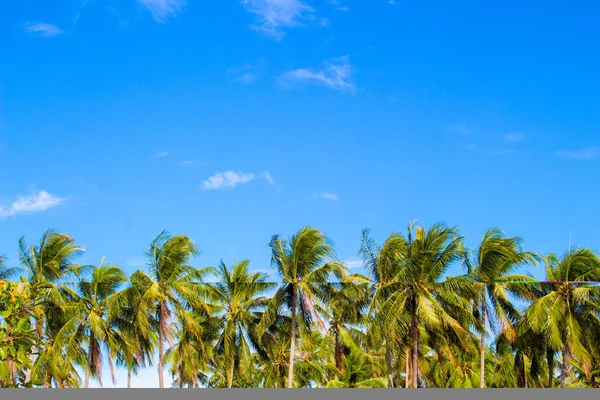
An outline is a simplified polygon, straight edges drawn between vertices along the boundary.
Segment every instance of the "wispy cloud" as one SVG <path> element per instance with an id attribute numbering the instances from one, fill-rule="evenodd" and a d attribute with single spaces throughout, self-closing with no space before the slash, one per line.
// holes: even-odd
<path id="1" fill-rule="evenodd" d="M 324 199 L 332 201 L 338 202 L 341 200 L 338 195 L 333 193 L 327 192 L 322 192 L 318 193 L 314 193 L 313 195 L 313 198 L 318 199 Z"/>
<path id="2" fill-rule="evenodd" d="M 41 191 L 24 196 L 18 196 L 16 200 L 8 207 L 0 206 L 0 218 L 5 218 L 25 214 L 29 214 L 42 212 L 59 205 L 67 199 L 52 195 L 46 191 L 42 190 Z"/>
<path id="3" fill-rule="evenodd" d="M 178 165 L 184 167 L 189 167 L 195 165 L 200 165 L 205 166 L 209 165 L 209 164 L 198 159 L 191 159 L 187 160 L 183 160 L 178 162 Z"/>
<path id="4" fill-rule="evenodd" d="M 22 25 L 22 29 L 34 36 L 43 37 L 52 37 L 64 34 L 65 32 L 60 28 L 54 24 L 38 22 L 28 22 Z"/>
<path id="5" fill-rule="evenodd" d="M 250 173 L 239 172 L 228 170 L 228 171 L 217 173 L 209 178 L 202 182 L 202 189 L 205 190 L 228 189 L 232 189 L 241 184 L 245 184 L 255 179 L 255 175 Z"/>
<path id="6" fill-rule="evenodd" d="M 482 148 L 479 144 L 473 143 L 468 143 L 463 145 L 463 148 L 469 151 L 497 156 L 507 155 L 516 153 L 515 150 L 509 149 L 496 149 Z"/>
<path id="7" fill-rule="evenodd" d="M 229 76 L 236 81 L 244 84 L 249 85 L 257 81 L 262 74 L 265 63 L 262 59 L 253 64 L 246 64 L 240 67 L 235 67 L 231 68 L 227 71 Z"/>
<path id="8" fill-rule="evenodd" d="M 169 156 L 170 154 L 170 152 L 165 150 L 162 150 L 154 154 L 154 157 L 157 158 L 164 158 Z"/>
<path id="9" fill-rule="evenodd" d="M 358 269 L 363 268 L 363 261 L 359 259 L 350 259 L 342 262 L 342 263 L 350 269 Z"/>
<path id="10" fill-rule="evenodd" d="M 521 133 L 510 133 L 502 135 L 502 139 L 509 142 L 518 142 L 523 140 L 525 136 Z"/>
<path id="11" fill-rule="evenodd" d="M 467 136 L 474 135 L 478 134 L 476 128 L 470 125 L 466 124 L 459 124 L 457 125 L 450 126 L 447 128 L 451 131 L 460 135 Z"/>
<path id="12" fill-rule="evenodd" d="M 353 69 L 349 61 L 349 56 L 343 56 L 345 57 L 333 58 L 325 61 L 324 66 L 320 69 L 298 69 L 285 72 L 280 78 L 280 84 L 285 88 L 297 83 L 322 85 L 337 90 L 343 90 L 350 91 L 354 89 L 354 85 L 352 81 Z"/>
<path id="13" fill-rule="evenodd" d="M 217 173 L 202 182 L 202 189 L 205 190 L 228 189 L 232 189 L 239 185 L 248 183 L 257 179 L 265 179 L 270 184 L 275 184 L 275 181 L 269 171 L 265 171 L 263 174 L 257 175 L 252 173 L 248 173 L 240 171 L 227 170 L 227 171 Z"/>
<path id="14" fill-rule="evenodd" d="M 566 159 L 583 160 L 591 160 L 596 159 L 600 157 L 600 147 L 590 146 L 592 147 L 588 147 L 578 150 L 560 150 L 555 153 L 560 157 Z"/>
<path id="15" fill-rule="evenodd" d="M 138 3 L 145 7 L 149 10 L 153 17 L 156 22 L 164 23 L 168 19 L 177 15 L 181 11 L 183 7 L 186 3 L 184 0 L 138 0 Z"/>
<path id="16" fill-rule="evenodd" d="M 341 0 L 329 0 L 329 4 L 333 6 L 335 10 L 348 12 L 349 10 L 349 8 L 343 4 Z"/>
<path id="17" fill-rule="evenodd" d="M 307 22 L 317 20 L 314 9 L 302 0 L 242 0 L 242 3 L 248 12 L 255 14 L 258 18 L 258 23 L 252 27 L 258 31 L 263 33 L 277 41 L 281 40 L 285 36 L 284 29 L 302 26 Z"/>
<path id="18" fill-rule="evenodd" d="M 263 176 L 268 182 L 268 183 L 272 185 L 276 183 L 275 182 L 271 175 L 269 171 L 265 171 L 263 175 Z"/>

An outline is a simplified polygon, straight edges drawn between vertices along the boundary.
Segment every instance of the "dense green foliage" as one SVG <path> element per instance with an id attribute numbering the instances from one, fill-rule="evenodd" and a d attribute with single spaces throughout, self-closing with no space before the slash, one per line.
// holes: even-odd
<path id="1" fill-rule="evenodd" d="M 320 231 L 306 226 L 288 239 L 276 235 L 270 240 L 271 264 L 280 280 L 271 282 L 265 273 L 251 271 L 248 260 L 201 269 L 191 265 L 199 250 L 190 238 L 162 233 L 149 245 L 147 269 L 128 276 L 115 264 L 81 265 L 75 262 L 83 250 L 72 237 L 48 230 L 37 245 L 29 245 L 23 237 L 19 242 L 20 265 L 8 269 L 7 261 L 0 256 L 0 387 L 88 387 L 91 378 L 102 384 L 102 366 L 109 365 L 113 379 L 115 368 L 126 368 L 129 382 L 141 369 L 156 366 L 159 385 L 163 388 L 165 367 L 177 387 L 312 387 L 343 388 L 422 387 L 600 387 L 600 259 L 590 248 L 570 249 L 562 256 L 537 254 L 522 250 L 520 237 L 509 237 L 497 228 L 489 229 L 475 249 L 467 249 L 459 229 L 436 223 L 427 229 L 410 224 L 406 234 L 393 233 L 380 245 L 364 230 L 358 250 L 364 265 L 363 273 L 353 273 L 337 259 L 332 243 Z M 546 269 L 546 280 L 539 282 L 527 273 L 527 268 L 540 264 Z M 464 273 L 451 277 L 445 275 L 452 265 L 462 265 Z"/>

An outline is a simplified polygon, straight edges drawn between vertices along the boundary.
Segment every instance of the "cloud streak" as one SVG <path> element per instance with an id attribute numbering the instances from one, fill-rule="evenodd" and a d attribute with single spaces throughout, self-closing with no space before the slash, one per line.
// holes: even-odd
<path id="1" fill-rule="evenodd" d="M 164 158 L 169 156 L 170 154 L 170 152 L 165 150 L 163 150 L 154 154 L 154 157 L 157 158 Z"/>
<path id="2" fill-rule="evenodd" d="M 285 35 L 284 29 L 302 26 L 307 22 L 316 20 L 315 10 L 302 0 L 241 0 L 247 11 L 257 16 L 258 22 L 252 27 L 257 31 L 262 33 L 278 41 L 282 40 Z"/>
<path id="3" fill-rule="evenodd" d="M 337 202 L 341 201 L 340 197 L 336 194 L 328 192 L 320 192 L 322 193 L 317 193 L 313 194 L 313 198 L 318 199 L 324 199 Z"/>
<path id="4" fill-rule="evenodd" d="M 560 150 L 556 152 L 557 156 L 561 158 L 577 160 L 591 160 L 596 159 L 600 157 L 600 147 L 590 146 L 592 147 L 588 147 L 578 150 Z"/>
<path id="5" fill-rule="evenodd" d="M 354 90 L 354 85 L 352 81 L 353 69 L 349 61 L 349 56 L 334 58 L 325 61 L 324 66 L 320 69 L 307 68 L 292 70 L 284 73 L 280 78 L 280 83 L 284 88 L 298 84 L 312 84 L 324 86 L 335 90 L 346 91 L 350 91 Z"/>
<path id="6" fill-rule="evenodd" d="M 18 196 L 16 200 L 8 207 L 0 206 L 0 218 L 4 218 L 27 214 L 39 213 L 62 204 L 66 199 L 52 195 L 46 191 L 43 190 L 26 196 Z"/>
<path id="7" fill-rule="evenodd" d="M 166 22 L 167 19 L 174 17 L 181 11 L 183 7 L 186 3 L 184 0 L 138 0 L 138 3 L 148 9 L 152 15 L 153 19 L 157 22 L 162 23 Z"/>
<path id="8" fill-rule="evenodd" d="M 247 173 L 240 171 L 227 170 L 227 171 L 217 173 L 202 182 L 202 189 L 205 190 L 232 189 L 239 185 L 245 184 L 260 178 L 267 180 L 270 184 L 274 184 L 274 181 L 271 175 L 267 170 L 263 175 L 258 175 L 251 173 Z"/>
<path id="9" fill-rule="evenodd" d="M 23 30 L 32 35 L 32 36 L 43 37 L 47 38 L 61 35 L 65 33 L 62 29 L 57 26 L 53 24 L 40 22 L 28 22 L 22 25 Z"/>

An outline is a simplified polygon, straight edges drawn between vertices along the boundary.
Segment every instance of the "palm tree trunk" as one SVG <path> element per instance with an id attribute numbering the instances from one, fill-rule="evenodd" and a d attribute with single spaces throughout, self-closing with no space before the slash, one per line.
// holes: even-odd
<path id="1" fill-rule="evenodd" d="M 32 346 L 32 353 L 29 358 L 30 358 L 31 366 L 33 367 L 35 360 L 35 354 L 40 352 L 39 342 L 41 342 L 43 335 L 43 322 L 40 315 L 37 315 L 37 317 L 34 317 L 35 321 L 36 330 L 35 337 L 38 342 L 38 346 Z M 30 368 L 26 370 L 25 383 L 31 382 L 31 377 L 32 369 Z M 35 307 L 34 310 L 35 313 Z"/>
<path id="2" fill-rule="evenodd" d="M 344 372 L 343 353 L 342 342 L 341 344 L 339 329 L 337 328 L 336 327 L 334 335 L 335 339 L 335 361 L 336 369 L 340 371 L 341 374 L 345 373 Z M 337 380 L 337 375 L 336 378 Z"/>
<path id="3" fill-rule="evenodd" d="M 17 382 L 16 381 L 16 377 L 17 373 L 15 365 L 11 357 L 9 356 L 6 360 L 6 364 L 8 368 L 9 372 L 9 382 L 12 386 L 16 386 Z"/>
<path id="4" fill-rule="evenodd" d="M 388 341 L 386 339 L 386 351 L 385 356 L 387 369 L 388 385 L 389 388 L 393 388 L 394 386 L 392 368 L 392 364 L 391 349 Z"/>
<path id="5" fill-rule="evenodd" d="M 234 362 L 232 359 L 231 365 L 228 372 L 227 381 L 227 388 L 232 388 L 233 386 L 234 365 Z"/>
<path id="6" fill-rule="evenodd" d="M 87 361 L 85 369 L 85 375 L 84 388 L 88 388 L 89 386 L 90 377 L 91 371 L 91 366 L 93 361 L 94 341 L 95 340 L 93 332 L 90 332 L 89 341 L 89 346 L 88 350 Z"/>
<path id="7" fill-rule="evenodd" d="M 411 338 L 411 342 L 412 348 L 411 353 L 412 363 L 411 361 L 412 377 L 412 388 L 417 388 L 418 384 L 418 344 L 419 336 L 418 325 L 418 321 L 415 307 L 411 320 L 410 334 Z"/>
<path id="8" fill-rule="evenodd" d="M 483 285 L 482 294 L 481 319 L 482 330 L 481 334 L 480 343 L 480 388 L 485 388 L 485 358 L 486 342 L 485 344 L 486 336 L 486 316 L 487 312 L 486 297 L 486 289 Z"/>
<path id="9" fill-rule="evenodd" d="M 562 354 L 563 359 L 562 362 L 561 368 L 560 383 L 561 388 L 565 388 L 566 386 L 567 371 L 568 365 L 567 367 L 568 349 L 566 342 L 563 347 Z"/>
<path id="10" fill-rule="evenodd" d="M 159 359 L 158 366 L 159 384 L 159 388 L 164 388 L 163 368 L 164 366 L 164 342 L 165 338 L 164 325 L 165 321 L 164 320 L 164 303 L 161 302 L 159 305 Z"/>
<path id="11" fill-rule="evenodd" d="M 528 379 L 526 367 L 526 361 L 524 357 L 523 362 L 523 376 L 524 388 L 528 388 Z"/>
<path id="12" fill-rule="evenodd" d="M 551 348 L 547 348 L 546 353 L 547 362 L 548 366 L 548 381 L 547 385 L 548 389 L 553 387 L 553 382 L 554 362 L 554 352 Z"/>
<path id="13" fill-rule="evenodd" d="M 129 366 L 127 369 L 127 388 L 131 388 L 132 378 L 132 370 Z"/>
<path id="14" fill-rule="evenodd" d="M 410 347 L 408 347 L 406 353 L 406 365 L 405 388 L 409 388 L 410 386 L 410 368 L 411 366 Z"/>
<path id="15" fill-rule="evenodd" d="M 288 382 L 288 388 L 293 388 L 293 380 L 294 358 L 295 347 L 296 331 L 296 288 L 292 283 L 292 296 L 291 319 L 291 335 L 290 354 L 289 359 Z"/>

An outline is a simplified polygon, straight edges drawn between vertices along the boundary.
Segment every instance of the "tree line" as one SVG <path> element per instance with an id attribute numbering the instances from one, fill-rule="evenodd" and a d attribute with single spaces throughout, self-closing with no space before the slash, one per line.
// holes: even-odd
<path id="1" fill-rule="evenodd" d="M 102 261 L 97 265 L 80 265 L 77 260 L 84 250 L 71 236 L 50 230 L 34 245 L 19 239 L 19 266 L 8 268 L 8 261 L 0 256 L 0 387 L 88 387 L 92 378 L 102 386 L 103 366 L 108 365 L 113 382 L 116 368 L 127 369 L 127 387 L 131 386 L 132 376 L 145 368 L 156 368 L 159 387 L 166 385 L 162 370 L 167 369 L 174 387 L 246 387 L 411 388 L 600 387 L 600 258 L 589 248 L 569 248 L 563 255 L 542 255 L 522 249 L 522 238 L 506 236 L 498 227 L 488 230 L 474 249 L 468 249 L 458 228 L 439 223 L 426 228 L 410 223 L 405 233 L 393 233 L 382 243 L 376 243 L 368 229 L 361 233 L 359 252 L 365 270 L 356 274 L 338 260 L 330 240 L 319 230 L 306 226 L 287 239 L 277 234 L 270 239 L 271 265 L 280 277 L 275 283 L 263 272 L 251 272 L 248 260 L 199 269 L 191 265 L 199 250 L 190 237 L 162 232 L 151 243 L 146 254 L 147 267 L 128 276 L 117 266 Z M 534 264 L 545 267 L 545 281 L 537 281 L 526 270 Z M 446 277 L 449 266 L 462 264 L 463 274 Z"/>

